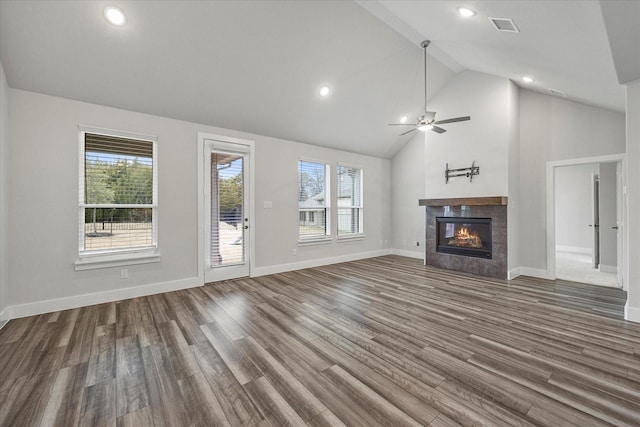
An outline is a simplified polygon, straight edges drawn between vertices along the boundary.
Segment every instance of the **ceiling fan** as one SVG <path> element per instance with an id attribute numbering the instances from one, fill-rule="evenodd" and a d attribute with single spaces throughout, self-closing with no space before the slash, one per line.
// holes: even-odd
<path id="1" fill-rule="evenodd" d="M 414 128 L 400 134 L 402 136 L 417 130 L 424 131 L 431 130 L 440 134 L 446 132 L 446 130 L 436 125 L 465 121 L 470 120 L 470 116 L 465 116 L 435 121 L 436 112 L 427 111 L 427 55 L 426 50 L 430 43 L 430 40 L 426 40 L 421 43 L 424 51 L 424 88 L 425 92 L 424 115 L 419 116 L 415 124 L 409 123 L 399 123 L 389 124 L 389 126 L 414 126 Z"/>

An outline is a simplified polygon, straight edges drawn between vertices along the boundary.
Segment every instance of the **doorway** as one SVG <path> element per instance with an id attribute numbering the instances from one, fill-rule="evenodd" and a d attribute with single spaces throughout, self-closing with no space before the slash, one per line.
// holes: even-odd
<path id="1" fill-rule="evenodd" d="M 607 156 L 603 158 L 579 159 L 572 161 L 550 162 L 548 169 L 551 179 L 552 200 L 548 209 L 552 209 L 548 218 L 549 235 L 548 242 L 548 267 L 553 278 L 612 287 L 622 287 L 624 283 L 622 263 L 623 257 L 622 246 L 622 158 Z"/>
<path id="2" fill-rule="evenodd" d="M 201 138 L 201 181 L 202 195 L 200 207 L 202 222 L 201 256 L 203 268 L 203 279 L 204 283 L 250 276 L 252 255 L 252 181 L 252 162 L 253 146 L 252 142 L 210 135 Z"/>

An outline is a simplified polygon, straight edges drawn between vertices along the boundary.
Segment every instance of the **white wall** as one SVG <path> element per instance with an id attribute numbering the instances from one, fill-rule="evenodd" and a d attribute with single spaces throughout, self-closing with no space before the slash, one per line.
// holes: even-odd
<path id="1" fill-rule="evenodd" d="M 9 314 L 7 310 L 8 304 L 9 267 L 8 258 L 9 248 L 8 229 L 8 203 L 9 181 L 8 167 L 9 163 L 8 159 L 9 135 L 8 87 L 2 64 L 0 62 L 0 327 L 8 318 Z"/>
<path id="2" fill-rule="evenodd" d="M 517 267 L 518 257 L 518 225 L 519 188 L 518 163 L 509 159 L 518 159 L 519 115 L 518 88 L 507 79 L 471 71 L 464 71 L 454 76 L 428 103 L 428 110 L 437 112 L 436 120 L 469 115 L 470 121 L 445 125 L 447 133 L 439 134 L 429 131 L 413 138 L 392 160 L 392 183 L 393 210 L 392 214 L 393 238 L 392 242 L 395 253 L 424 257 L 424 247 L 416 251 L 415 240 L 424 245 L 425 221 L 425 207 L 416 207 L 419 199 L 438 198 L 495 196 L 509 196 L 509 268 Z M 474 160 L 480 167 L 480 175 L 474 177 L 472 183 L 466 178 L 457 178 L 446 185 L 444 175 L 446 162 L 452 168 L 469 167 Z"/>
<path id="3" fill-rule="evenodd" d="M 425 173 L 425 198 L 477 197 L 482 196 L 508 196 L 509 151 L 510 137 L 510 104 L 512 83 L 506 79 L 482 73 L 470 71 L 464 71 L 457 74 L 433 97 L 428 106 L 428 110 L 437 112 L 436 120 L 470 115 L 471 121 L 442 125 L 448 132 L 440 134 L 430 131 L 426 132 Z M 450 169 L 470 167 L 474 160 L 480 168 L 480 175 L 473 177 L 471 184 L 468 178 L 460 177 L 445 183 L 445 167 L 448 162 Z"/>
<path id="4" fill-rule="evenodd" d="M 598 174 L 599 169 L 598 164 L 584 164 L 568 166 L 557 167 L 555 171 L 555 195 L 556 247 L 561 250 L 592 254 L 593 250 L 593 228 L 588 226 L 592 223 L 592 174 Z"/>
<path id="5" fill-rule="evenodd" d="M 617 270 L 617 230 L 612 228 L 617 225 L 617 188 L 616 163 L 602 163 L 599 165 L 600 191 L 599 219 L 600 243 L 600 266 L 601 270 L 610 272 Z"/>
<path id="6" fill-rule="evenodd" d="M 519 132 L 520 126 L 520 104 L 519 99 L 520 93 L 519 89 L 513 82 L 509 82 L 509 95 L 507 111 L 508 115 L 508 203 L 507 227 L 508 251 L 508 271 L 510 276 L 512 271 L 520 266 L 520 256 L 519 252 L 520 242 L 519 230 L 520 226 L 519 221 L 520 197 L 520 166 L 519 162 L 520 150 Z"/>
<path id="7" fill-rule="evenodd" d="M 425 156 L 425 134 L 417 131 L 414 136 L 392 160 L 391 166 L 392 172 L 392 221 L 393 235 L 391 243 L 395 253 L 421 258 L 425 256 L 425 208 L 418 205 L 418 200 L 424 198 L 425 172 L 424 162 Z M 416 246 L 416 242 L 420 242 L 420 246 Z"/>
<path id="8" fill-rule="evenodd" d="M 625 309 L 625 318 L 640 323 L 640 224 L 637 220 L 640 209 L 640 80 L 637 81 L 627 84 L 626 115 L 627 113 L 626 129 L 627 169 L 626 167 L 627 181 L 627 228 L 626 239 L 627 249 L 624 263 L 627 267 L 628 289 L 628 300 Z"/>
<path id="9" fill-rule="evenodd" d="M 256 240 L 256 256 L 255 265 L 260 275 L 296 267 L 295 265 L 287 266 L 330 257 L 338 257 L 356 253 L 365 253 L 391 248 L 391 162 L 387 159 L 382 159 L 300 143 L 253 135 L 245 139 L 256 139 Z M 334 175 L 337 163 L 363 168 L 364 233 L 367 239 L 351 241 L 334 241 L 330 244 L 316 245 L 298 245 L 298 161 L 300 157 L 322 161 L 330 163 Z M 337 205 L 337 181 L 331 178 L 331 195 L 333 206 Z M 271 201 L 273 208 L 264 209 L 264 201 Z M 336 223 L 332 221 L 335 235 Z"/>
<path id="10" fill-rule="evenodd" d="M 100 302 L 107 296 L 117 299 L 123 296 L 122 289 L 129 288 L 129 295 L 198 285 L 199 262 L 197 252 L 197 133 L 202 132 L 254 140 L 256 147 L 256 243 L 255 267 L 280 266 L 334 257 L 374 254 L 389 245 L 390 234 L 390 161 L 334 150 L 85 103 L 9 88 L 11 125 L 10 215 L 12 219 L 9 235 L 10 246 L 9 301 L 16 316 L 56 308 L 74 303 Z M 110 268 L 76 272 L 73 267 L 78 255 L 77 229 L 78 213 L 78 124 L 129 131 L 158 136 L 159 194 L 159 249 L 162 255 L 160 263 L 129 266 L 129 279 L 120 279 L 120 268 Z M 298 248 L 296 257 L 292 253 L 297 241 L 297 161 L 300 156 L 358 165 L 364 168 L 365 240 Z M 273 201 L 273 209 L 262 209 L 263 201 Z M 94 297 L 77 297 L 96 293 Z M 60 298 L 68 300 L 48 301 Z"/>
<path id="11" fill-rule="evenodd" d="M 625 139 L 624 114 L 578 103 L 524 89 L 520 89 L 520 96 L 520 250 L 520 265 L 533 271 L 546 271 L 546 165 L 548 161 L 564 160 L 623 153 L 625 152 Z"/>

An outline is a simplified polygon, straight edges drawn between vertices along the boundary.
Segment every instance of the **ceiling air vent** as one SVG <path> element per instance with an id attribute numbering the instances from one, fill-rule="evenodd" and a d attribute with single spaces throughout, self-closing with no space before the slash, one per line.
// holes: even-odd
<path id="1" fill-rule="evenodd" d="M 512 19 L 506 18 L 495 18 L 489 17 L 489 19 L 498 31 L 511 32 L 519 32 L 519 31 Z"/>
<path id="2" fill-rule="evenodd" d="M 550 94 L 557 96 L 563 97 L 567 97 L 567 96 L 566 92 L 560 90 L 549 88 L 548 90 Z"/>

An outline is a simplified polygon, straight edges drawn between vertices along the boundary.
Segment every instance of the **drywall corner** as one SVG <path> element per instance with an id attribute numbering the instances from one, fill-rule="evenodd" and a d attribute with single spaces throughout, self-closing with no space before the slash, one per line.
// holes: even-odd
<path id="1" fill-rule="evenodd" d="M 8 111 L 9 95 L 8 85 L 2 64 L 0 62 L 0 324 L 7 320 L 9 315 L 8 304 L 8 290 L 9 278 L 8 269 L 9 265 L 8 260 L 8 250 L 9 246 L 8 237 L 8 192 L 9 188 L 8 169 L 9 163 L 8 159 L 9 153 L 9 115 Z"/>

